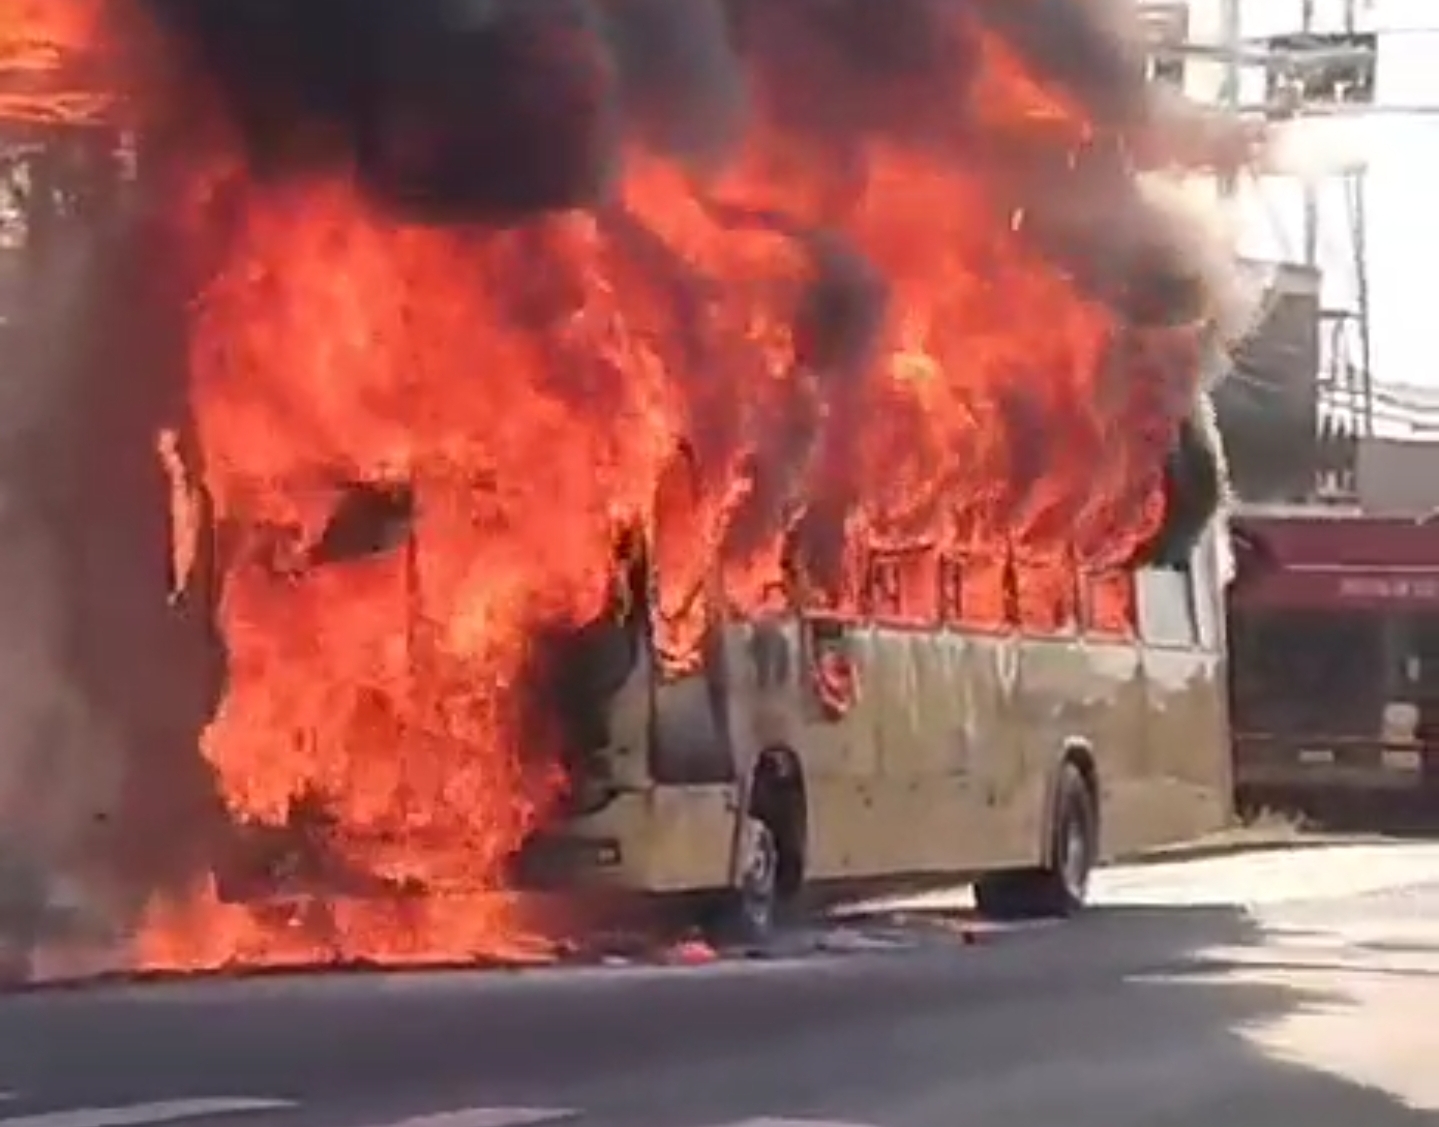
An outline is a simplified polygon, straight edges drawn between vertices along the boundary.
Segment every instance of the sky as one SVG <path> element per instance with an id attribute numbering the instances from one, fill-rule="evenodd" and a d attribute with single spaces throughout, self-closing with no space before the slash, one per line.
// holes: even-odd
<path id="1" fill-rule="evenodd" d="M 1358 160 L 1367 168 L 1367 246 L 1374 381 L 1381 385 L 1410 385 L 1432 392 L 1439 410 L 1439 303 L 1429 291 L 1439 267 L 1439 0 L 1357 0 L 1359 27 L 1380 32 L 1376 101 L 1386 111 L 1305 125 L 1302 149 L 1337 161 Z M 1256 257 L 1301 260 L 1303 255 L 1302 191 L 1296 181 L 1268 178 L 1257 191 L 1249 191 L 1241 209 L 1240 238 L 1242 252 Z M 1320 179 L 1319 265 L 1325 270 L 1326 303 L 1346 307 L 1355 306 L 1354 248 L 1343 185 Z M 1301 0 L 1242 0 L 1242 35 L 1254 37 L 1297 31 L 1301 26 Z M 1210 42 L 1218 40 L 1220 0 L 1191 0 L 1191 39 Z M 1316 0 L 1315 31 L 1338 30 L 1343 26 L 1344 0 Z M 1262 95 L 1263 74 L 1256 69 L 1245 76 L 1241 101 L 1258 101 Z M 1200 94 L 1219 74 L 1201 67 L 1193 79 Z M 1432 114 L 1393 112 L 1396 107 L 1432 107 Z"/>

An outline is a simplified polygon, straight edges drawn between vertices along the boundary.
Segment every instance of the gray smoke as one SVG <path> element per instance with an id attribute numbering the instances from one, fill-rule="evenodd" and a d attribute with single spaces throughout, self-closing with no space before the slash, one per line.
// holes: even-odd
<path id="1" fill-rule="evenodd" d="M 1189 204 L 1141 179 L 1145 169 L 1232 171 L 1255 156 L 1260 139 L 1249 128 L 1146 82 L 1139 17 L 1129 0 L 410 0 L 143 0 L 175 34 L 177 45 L 217 84 L 261 175 L 286 176 L 328 163 L 358 166 L 361 182 L 382 203 L 409 219 L 522 224 L 550 212 L 586 208 L 600 212 L 617 243 L 656 269 L 655 287 L 670 298 L 675 376 L 692 406 L 696 451 L 715 450 L 720 465 L 747 450 L 752 474 L 750 502 L 729 538 L 739 552 L 792 509 L 800 492 L 839 521 L 857 494 L 846 452 L 859 441 L 858 388 L 885 303 L 885 285 L 840 232 L 869 175 L 870 144 L 878 139 L 959 169 L 981 167 L 1005 222 L 1131 328 L 1210 324 L 1221 343 L 1244 325 L 1243 304 L 1228 258 Z M 759 134 L 826 189 L 813 214 L 758 215 L 709 199 L 711 216 L 737 230 L 757 223 L 794 241 L 810 262 L 809 293 L 796 301 L 795 329 L 804 346 L 794 396 L 743 435 L 704 354 L 705 281 L 617 199 L 626 160 L 636 146 L 680 166 L 702 197 L 715 190 L 750 138 Z M 1002 43 L 1025 69 L 1090 123 L 1090 138 L 1068 146 L 1013 130 L 997 137 L 984 119 L 979 74 L 987 37 Z M 1197 373 L 1178 368 L 1144 375 L 1167 383 L 1148 400 L 1165 406 L 1154 433 L 1176 438 L 1192 404 Z M 1033 419 L 1024 388 L 1016 388 L 1002 410 L 1014 426 Z M 1044 436 L 1035 431 L 1018 474 L 1042 476 Z M 1105 399 L 1124 404 L 1127 368 L 1114 364 Z"/>
<path id="2" fill-rule="evenodd" d="M 169 491 L 156 451 L 156 435 L 185 419 L 183 370 L 175 363 L 180 304 L 154 291 L 154 261 L 122 187 L 111 138 L 98 133 L 66 136 L 23 157 L 28 188 L 16 217 L 15 239 L 0 250 L 6 366 L 0 433 L 0 687 L 0 982 L 96 967 L 95 959 L 118 958 L 127 928 L 155 889 L 180 886 L 196 870 L 218 808 L 197 740 L 212 704 L 216 652 L 202 622 L 167 600 Z"/>
<path id="3" fill-rule="evenodd" d="M 0 253 L 6 366 L 0 428 L 0 613 L 5 625 L 0 641 L 0 982 L 28 976 L 31 960 L 42 945 L 69 930 L 67 894 L 87 883 L 97 838 L 94 814 L 104 811 L 119 791 L 120 758 L 113 729 L 93 707 L 69 660 L 74 625 L 64 525 L 75 479 L 62 438 L 76 395 L 77 324 L 83 324 L 85 286 L 103 237 L 96 231 L 67 239 L 59 236 L 54 204 L 63 176 L 65 152 L 19 156 L 14 169 L 21 194 L 11 198 L 10 235 Z"/>
<path id="4" fill-rule="evenodd" d="M 731 21 L 723 0 L 596 0 L 603 17 L 603 27 L 619 73 L 618 93 L 634 131 L 653 148 L 682 161 L 700 177 L 715 172 L 733 155 L 742 139 L 751 107 L 744 71 L 731 34 Z"/>

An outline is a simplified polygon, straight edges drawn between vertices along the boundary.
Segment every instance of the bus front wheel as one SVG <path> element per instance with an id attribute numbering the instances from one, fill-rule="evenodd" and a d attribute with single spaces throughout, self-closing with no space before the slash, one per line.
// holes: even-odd
<path id="1" fill-rule="evenodd" d="M 741 828 L 739 871 L 734 886 L 700 897 L 700 921 L 702 929 L 710 940 L 720 946 L 760 947 L 770 939 L 774 930 L 779 907 L 780 846 L 772 827 L 759 818 L 749 814 Z"/>
<path id="2" fill-rule="evenodd" d="M 1083 908 L 1087 897 L 1090 878 L 1099 853 L 1097 804 L 1090 786 L 1076 765 L 1067 762 L 1062 769 L 1055 794 L 1050 836 L 1045 848 L 1045 863 L 1039 867 L 988 874 L 976 882 L 974 891 L 977 910 L 990 918 L 1004 920 L 1069 917 Z"/>
<path id="3" fill-rule="evenodd" d="M 722 942 L 762 947 L 772 936 L 781 915 L 799 903 L 805 879 L 808 815 L 806 791 L 801 763 L 790 751 L 778 750 L 763 754 L 755 769 L 748 812 L 740 828 L 737 884 L 721 893 L 708 912 L 708 932 Z"/>

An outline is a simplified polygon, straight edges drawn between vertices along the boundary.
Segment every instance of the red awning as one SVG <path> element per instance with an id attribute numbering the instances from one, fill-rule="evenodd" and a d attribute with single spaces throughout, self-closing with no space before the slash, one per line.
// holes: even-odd
<path id="1" fill-rule="evenodd" d="M 1239 575 L 1233 599 L 1237 605 L 1317 609 L 1399 609 L 1439 611 L 1439 524 L 1384 518 L 1315 518 L 1287 516 L 1237 519 Z"/>

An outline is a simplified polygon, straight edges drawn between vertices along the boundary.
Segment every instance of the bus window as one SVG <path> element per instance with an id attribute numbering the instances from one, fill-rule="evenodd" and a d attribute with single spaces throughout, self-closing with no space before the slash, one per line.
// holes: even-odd
<path id="1" fill-rule="evenodd" d="M 1142 568 L 1137 574 L 1138 616 L 1140 637 L 1145 643 L 1165 647 L 1187 648 L 1199 645 L 1201 640 L 1195 610 L 1193 583 L 1189 568 Z"/>
<path id="2" fill-rule="evenodd" d="M 1084 573 L 1081 577 L 1082 597 L 1081 629 L 1086 633 L 1102 638 L 1133 640 L 1137 632 L 1137 610 L 1134 572 L 1124 569 L 1108 569 L 1101 571 Z"/>
<path id="3" fill-rule="evenodd" d="M 791 601 L 797 609 L 806 614 L 830 618 L 844 617 L 854 614 L 854 608 L 861 604 L 863 584 L 856 581 L 851 569 L 846 569 L 841 575 L 827 583 L 817 581 L 805 571 L 796 568 L 787 570 L 792 597 Z"/>
<path id="4" fill-rule="evenodd" d="M 953 553 L 943 557 L 938 564 L 939 596 L 940 619 L 949 626 L 990 631 L 1002 631 L 1011 624 L 1012 593 L 1007 591 L 1008 569 L 1002 556 Z"/>
<path id="5" fill-rule="evenodd" d="M 1209 651 L 1218 652 L 1225 648 L 1225 589 L 1232 581 L 1235 566 L 1234 545 L 1226 525 L 1217 522 L 1206 534 L 1195 551 L 1189 572 L 1201 644 Z"/>
<path id="6" fill-rule="evenodd" d="M 939 592 L 936 580 L 939 559 L 931 545 L 917 545 L 912 547 L 872 549 L 868 555 L 863 605 L 865 616 L 884 622 L 906 625 L 932 625 L 939 619 Z"/>
<path id="7" fill-rule="evenodd" d="M 1070 561 L 1062 556 L 1027 557 L 1020 555 L 1015 558 L 1014 569 L 1018 626 L 1026 632 L 1048 635 L 1072 632 L 1078 620 L 1077 587 L 1075 571 Z"/>
<path id="8" fill-rule="evenodd" d="M 850 617 L 862 603 L 866 578 L 864 557 L 851 537 L 845 535 L 841 526 L 823 522 L 808 514 L 788 530 L 783 538 L 780 567 L 789 595 L 789 604 L 804 613 L 826 617 Z"/>
<path id="9" fill-rule="evenodd" d="M 699 489 L 694 464 L 687 450 L 679 450 L 660 477 L 656 487 L 650 555 L 655 580 L 650 608 L 655 649 L 662 674 L 688 673 L 697 659 L 708 620 L 709 557 L 705 549 L 704 532 L 699 505 Z"/>

